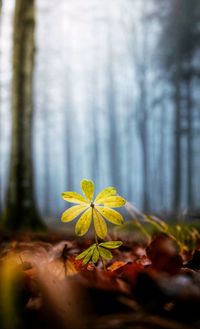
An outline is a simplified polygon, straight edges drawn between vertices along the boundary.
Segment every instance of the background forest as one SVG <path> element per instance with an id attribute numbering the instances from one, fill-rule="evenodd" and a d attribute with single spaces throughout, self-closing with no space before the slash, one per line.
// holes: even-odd
<path id="1" fill-rule="evenodd" d="M 59 218 L 66 205 L 60 196 L 61 192 L 68 190 L 79 190 L 79 183 L 82 178 L 94 179 L 98 190 L 109 185 L 116 186 L 120 194 L 140 209 L 148 212 L 169 213 L 184 211 L 199 211 L 200 205 L 200 0 L 84 0 L 60 0 L 56 3 L 52 0 L 0 0 L 0 11 L 0 211 L 10 227 L 19 225 L 23 218 L 37 225 L 37 207 L 44 218 L 51 222 L 53 218 Z"/>

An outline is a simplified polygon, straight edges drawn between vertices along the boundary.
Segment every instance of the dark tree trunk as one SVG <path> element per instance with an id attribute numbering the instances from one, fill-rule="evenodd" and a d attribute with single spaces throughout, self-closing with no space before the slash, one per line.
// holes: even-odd
<path id="1" fill-rule="evenodd" d="M 12 103 L 11 107 L 12 115 L 12 140 L 10 162 L 10 166 L 5 214 L 4 219 L 4 223 L 7 228 L 16 230 L 25 229 L 40 229 L 44 227 L 41 222 L 37 211 L 34 194 L 34 183 L 32 157 L 32 141 L 33 101 L 32 97 L 33 89 L 33 80 L 34 58 L 35 47 L 34 38 L 35 14 L 35 5 L 34 0 L 16 0 L 15 6 L 14 19 L 13 48 L 13 66 L 12 89 Z"/>

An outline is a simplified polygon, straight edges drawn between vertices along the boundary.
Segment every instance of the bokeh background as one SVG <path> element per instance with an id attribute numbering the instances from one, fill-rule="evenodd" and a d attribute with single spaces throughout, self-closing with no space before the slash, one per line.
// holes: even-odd
<path id="1" fill-rule="evenodd" d="M 33 70 L 32 107 L 33 118 L 32 123 L 32 158 L 34 170 L 34 187 L 35 201 L 42 216 L 50 221 L 58 218 L 66 206 L 60 196 L 61 192 L 68 190 L 80 191 L 80 179 L 87 178 L 94 180 L 98 191 L 108 185 L 114 185 L 122 196 L 144 211 L 162 213 L 169 213 L 185 211 L 198 211 L 200 203 L 200 0 L 63 0 L 31 0 L 34 6 L 35 27 L 34 32 L 35 45 Z M 13 121 L 11 114 L 13 94 L 12 90 L 13 68 L 13 34 L 16 26 L 12 21 L 18 0 L 3 0 L 1 4 L 0 21 L 0 187 L 0 197 L 1 213 L 6 207 L 8 187 L 11 183 L 9 173 L 12 164 L 11 147 Z"/>

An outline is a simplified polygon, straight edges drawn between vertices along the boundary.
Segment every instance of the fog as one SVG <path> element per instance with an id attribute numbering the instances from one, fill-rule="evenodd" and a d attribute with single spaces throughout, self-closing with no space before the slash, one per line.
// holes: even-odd
<path id="1" fill-rule="evenodd" d="M 174 74 L 181 59 L 167 64 L 171 55 L 177 52 L 176 46 L 165 61 L 165 57 L 176 38 L 179 45 L 180 34 L 184 40 L 184 29 L 180 26 L 180 31 L 174 30 L 171 36 L 167 28 L 167 23 L 173 12 L 173 1 L 117 0 L 108 1 L 104 0 L 61 0 L 56 3 L 52 0 L 37 0 L 36 5 L 36 40 L 34 82 L 34 131 L 33 135 L 34 151 L 34 171 L 35 175 L 37 203 L 42 214 L 49 217 L 58 216 L 66 206 L 60 196 L 61 192 L 69 190 L 80 191 L 80 179 L 87 178 L 94 180 L 97 192 L 104 187 L 114 185 L 123 196 L 139 209 L 152 212 L 170 212 L 174 210 L 183 211 L 188 209 L 198 210 L 200 200 L 200 81 L 199 77 L 200 61 L 200 39 L 196 39 L 194 47 L 185 40 L 186 50 L 193 49 L 188 62 L 183 60 L 182 71 L 186 67 L 190 73 L 189 77 L 190 89 L 186 89 L 187 85 L 182 74 L 180 80 L 180 104 L 179 121 L 177 121 L 177 104 L 174 99 L 175 87 Z M 0 69 L 1 102 L 0 111 L 0 169 L 1 203 L 4 208 L 8 173 L 11 132 L 10 104 L 12 68 L 11 60 L 12 52 L 12 18 L 14 7 L 14 0 L 7 0 L 3 3 L 1 24 Z M 186 95 L 188 91 L 191 102 L 188 108 Z M 194 3 L 199 8 L 197 2 L 192 1 L 191 7 Z M 200 35 L 198 24 L 197 30 Z"/>

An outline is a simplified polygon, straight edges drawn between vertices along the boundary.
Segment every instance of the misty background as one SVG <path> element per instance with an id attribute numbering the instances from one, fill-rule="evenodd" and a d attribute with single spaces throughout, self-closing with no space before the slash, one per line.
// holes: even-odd
<path id="1" fill-rule="evenodd" d="M 138 208 L 150 212 L 169 213 L 189 210 L 198 211 L 200 203 L 200 8 L 200 0 L 84 0 L 60 0 L 56 2 L 52 0 L 37 0 L 35 22 L 35 53 L 33 103 L 33 158 L 36 201 L 43 217 L 58 218 L 67 205 L 60 197 L 61 192 L 69 190 L 80 191 L 80 180 L 86 178 L 95 180 L 96 192 L 110 185 L 115 186 L 120 194 Z M 11 135 L 11 110 L 12 46 L 14 0 L 5 0 L 1 10 L 0 47 L 0 191 L 1 210 L 5 207 L 9 176 Z"/>

